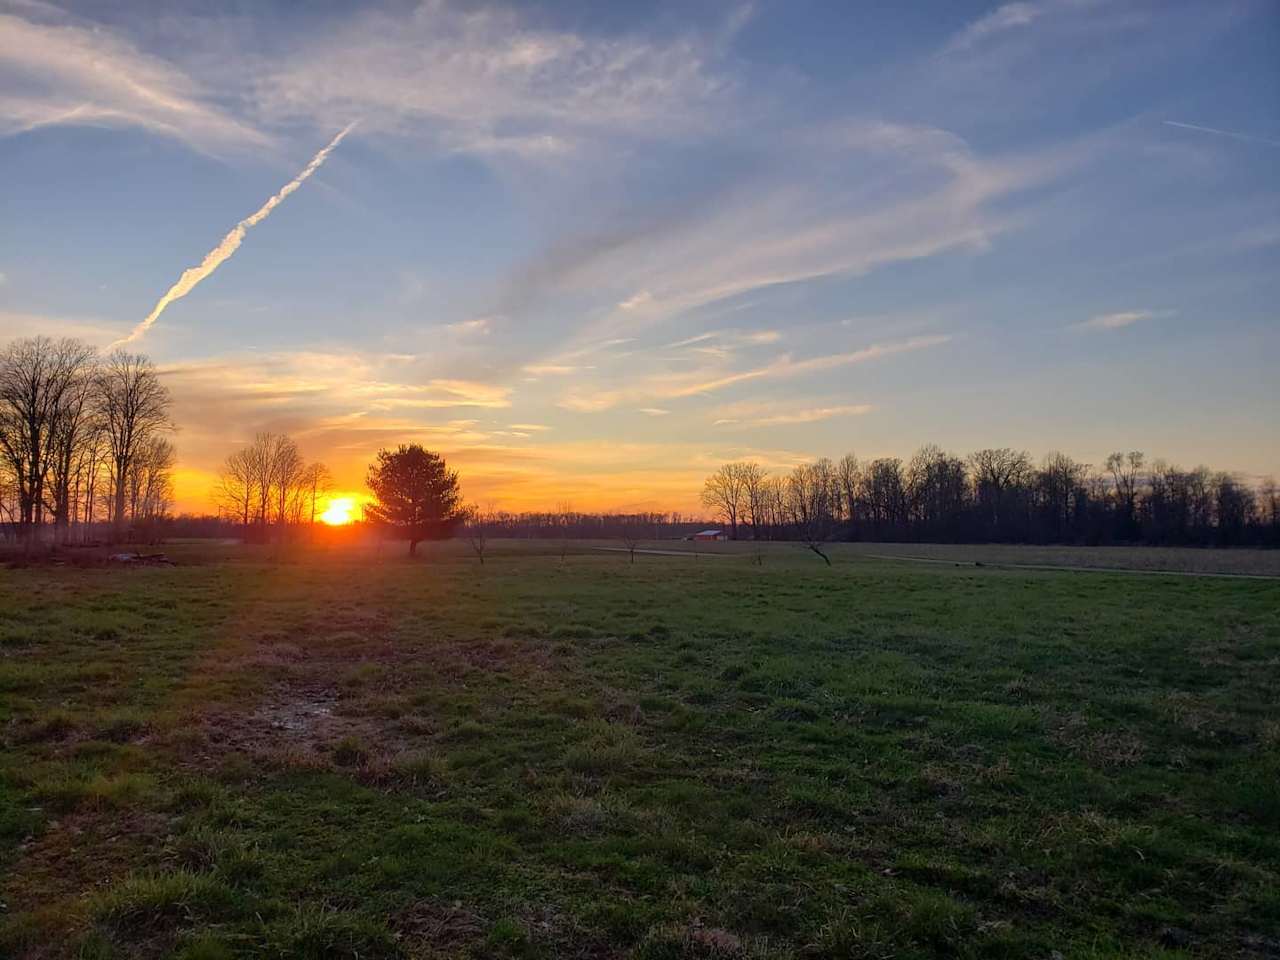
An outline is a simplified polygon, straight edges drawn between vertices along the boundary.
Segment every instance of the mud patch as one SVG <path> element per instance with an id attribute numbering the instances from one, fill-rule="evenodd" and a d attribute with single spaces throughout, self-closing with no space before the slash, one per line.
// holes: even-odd
<path id="1" fill-rule="evenodd" d="M 479 914 L 466 908 L 459 902 L 450 903 L 428 898 L 414 904 L 397 918 L 394 925 L 397 936 L 411 956 L 432 956 L 439 952 L 448 953 L 476 944 L 483 938 L 488 923 Z"/>
<path id="2" fill-rule="evenodd" d="M 330 690 L 308 691 L 298 691 L 299 695 L 287 690 L 279 690 L 255 712 L 254 719 L 268 729 L 305 740 L 315 735 L 319 729 L 331 721 L 337 702 L 337 694 Z"/>

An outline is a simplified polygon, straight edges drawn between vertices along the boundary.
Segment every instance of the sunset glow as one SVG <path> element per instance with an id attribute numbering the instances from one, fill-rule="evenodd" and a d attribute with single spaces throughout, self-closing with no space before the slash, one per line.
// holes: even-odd
<path id="1" fill-rule="evenodd" d="M 930 442 L 961 456 L 986 447 L 1064 453 L 1098 470 L 1112 451 L 1131 448 L 1184 467 L 1202 463 L 1255 480 L 1280 473 L 1280 436 L 1274 428 L 1280 238 L 1274 91 L 1248 78 L 1274 75 L 1274 4 L 1139 0 L 1119 5 L 1051 1 L 912 4 L 912 17 L 871 17 L 860 4 L 373 1 L 276 19 L 271 1 L 234 14 L 179 6 L 157 19 L 146 4 L 5 4 L 0 15 L 0 136 L 7 218 L 24 230 L 0 232 L 0 342 L 35 334 L 142 352 L 158 366 L 178 427 L 170 513 L 217 514 L 226 458 L 265 432 L 295 437 L 302 457 L 330 471 L 325 523 L 359 520 L 367 468 L 379 450 L 411 441 L 442 455 L 463 479 L 466 500 L 520 512 L 552 509 L 702 512 L 702 479 L 720 464 L 748 459 L 777 474 L 825 457 L 903 458 Z"/>
<path id="2" fill-rule="evenodd" d="M 348 497 L 336 497 L 329 501 L 324 512 L 318 517 L 323 523 L 333 526 L 339 526 L 348 524 L 354 521 L 356 512 L 356 504 L 354 498 Z"/>

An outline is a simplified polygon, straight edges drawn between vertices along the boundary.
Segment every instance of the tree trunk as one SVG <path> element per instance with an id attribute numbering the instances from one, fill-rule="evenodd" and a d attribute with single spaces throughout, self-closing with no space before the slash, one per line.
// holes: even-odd
<path id="1" fill-rule="evenodd" d="M 125 465 L 117 459 L 116 466 L 116 488 L 114 492 L 113 533 L 114 542 L 123 542 L 126 489 L 125 472 Z"/>

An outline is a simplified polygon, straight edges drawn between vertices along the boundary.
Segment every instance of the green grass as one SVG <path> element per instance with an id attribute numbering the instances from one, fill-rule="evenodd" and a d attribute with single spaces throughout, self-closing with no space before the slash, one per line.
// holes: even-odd
<path id="1" fill-rule="evenodd" d="M 1280 586 L 1269 582 L 902 564 L 838 552 L 833 569 L 799 550 L 695 559 L 579 553 L 497 542 L 483 569 L 447 545 L 412 564 L 397 556 L 292 556 L 279 563 L 240 548 L 176 547 L 180 566 L 132 571 L 37 567 L 4 571 L 0 591 L 0 957 L 616 957 L 661 958 L 1273 956 L 1280 944 Z"/>

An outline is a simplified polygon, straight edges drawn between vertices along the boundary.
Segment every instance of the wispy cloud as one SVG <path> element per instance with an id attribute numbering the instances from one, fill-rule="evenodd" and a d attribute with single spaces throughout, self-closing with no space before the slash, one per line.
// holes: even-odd
<path id="1" fill-rule="evenodd" d="M 557 406 L 567 410 L 583 413 L 598 413 L 611 409 L 627 398 L 628 394 L 623 391 L 607 390 L 603 391 L 583 390 L 571 390 L 562 396 L 557 402 Z"/>
<path id="2" fill-rule="evenodd" d="M 1173 120 L 1163 120 L 1163 124 L 1172 127 L 1224 137 L 1243 142 L 1259 144 L 1274 147 L 1280 147 L 1280 139 L 1271 138 L 1237 132 L 1191 123 Z"/>
<path id="3" fill-rule="evenodd" d="M 953 38 L 950 43 L 951 49 L 966 49 L 994 35 L 1029 25 L 1044 15 L 1054 5 L 1048 2 L 1010 2 L 1002 5 L 971 23 Z"/>
<path id="4" fill-rule="evenodd" d="M 651 407 L 644 407 L 639 409 L 639 412 L 654 417 L 660 417 L 669 415 L 671 411 L 665 408 Z"/>
<path id="5" fill-rule="evenodd" d="M 940 346 L 951 341 L 951 336 L 938 334 L 872 345 L 853 351 L 817 356 L 798 360 L 785 353 L 767 364 L 744 369 L 712 371 L 702 370 L 674 373 L 664 370 L 623 381 L 604 389 L 577 386 L 565 393 L 557 402 L 562 408 L 580 412 L 598 413 L 627 402 L 643 402 L 647 400 L 668 400 L 710 395 L 736 385 L 757 381 L 786 379 Z"/>
<path id="6" fill-rule="evenodd" d="M 1073 151 L 1058 149 L 1023 156 L 982 157 L 954 134 L 934 128 L 880 123 L 845 123 L 806 134 L 803 154 L 789 153 L 783 178 L 770 173 L 725 194 L 697 217 L 673 220 L 655 233 L 638 235 L 606 251 L 590 250 L 574 275 L 575 285 L 607 285 L 626 275 L 629 289 L 645 290 L 643 301 L 633 296 L 579 334 L 587 338 L 640 331 L 713 304 L 771 288 L 834 276 L 857 276 L 894 264 L 952 253 L 984 251 L 1016 222 L 1008 199 L 1030 187 L 1049 182 L 1080 162 Z"/>
<path id="7" fill-rule="evenodd" d="M 491 319 L 487 317 L 481 317 L 447 324 L 448 328 L 451 332 L 464 335 L 473 334 L 481 335 L 490 333 L 491 327 Z"/>
<path id="8" fill-rule="evenodd" d="M 835 417 L 860 416 L 872 412 L 875 407 L 870 404 L 859 404 L 803 409 L 788 413 L 783 413 L 757 419 L 755 423 L 761 426 L 782 425 L 808 423 L 830 419 Z"/>
<path id="9" fill-rule="evenodd" d="M 722 345 L 716 348 L 718 352 L 726 352 L 736 346 L 756 346 L 777 343 L 781 338 L 781 333 L 776 330 L 742 331 L 733 329 L 709 331 L 667 344 L 666 349 L 673 350 L 707 344 L 710 341 L 723 341 Z"/>
<path id="10" fill-rule="evenodd" d="M 1172 316 L 1175 311 L 1167 310 L 1152 310 L 1146 309 L 1115 312 L 1097 315 L 1087 320 L 1072 325 L 1074 329 L 1089 330 L 1112 330 L 1124 328 L 1142 321 Z"/>
<path id="11" fill-rule="evenodd" d="M 759 413 L 763 408 L 758 404 L 740 405 L 732 410 L 733 416 L 723 416 L 713 420 L 713 426 L 723 426 L 732 425 L 743 428 L 752 428 L 785 425 L 794 425 L 818 422 L 840 417 L 862 416 L 871 412 L 876 408 L 871 404 L 844 404 L 828 406 L 803 408 L 795 410 L 764 414 Z M 754 411 L 756 415 L 748 415 Z"/>
<path id="12" fill-rule="evenodd" d="M 212 104 L 196 82 L 175 65 L 141 51 L 129 41 L 101 25 L 82 25 L 52 5 L 31 3 L 12 7 L 10 13 L 0 13 L 0 68 L 7 74 L 4 93 L 0 97 L 0 135 L 19 133 L 46 126 L 61 125 L 132 126 L 178 139 L 207 152 L 263 146 L 270 142 L 264 134 Z"/>
<path id="13" fill-rule="evenodd" d="M 982 57 L 1003 44 L 1005 53 L 1026 54 L 1036 39 L 1054 38 L 1059 41 L 1085 38 L 1112 39 L 1123 29 L 1144 27 L 1162 12 L 1162 4 L 1138 2 L 1119 4 L 1103 0 L 1015 0 L 1001 5 L 968 24 L 948 40 L 942 54 L 964 57 Z"/>
<path id="14" fill-rule="evenodd" d="M 767 365 L 727 374 L 704 381 L 668 387 L 664 395 L 672 397 L 682 397 L 711 393 L 732 385 L 751 380 L 785 378 L 876 360 L 899 354 L 926 349 L 948 343 L 952 338 L 948 335 L 929 335 L 883 344 L 876 344 L 854 351 L 797 360 L 785 355 Z"/>
<path id="15" fill-rule="evenodd" d="M 275 122 L 313 121 L 317 118 L 360 117 L 370 130 L 432 136 L 449 148 L 484 154 L 510 154 L 533 158 L 562 155 L 584 138 L 615 130 L 656 134 L 689 124 L 727 85 L 712 64 L 717 52 L 713 38 L 687 33 L 655 39 L 638 36 L 605 37 L 535 25 L 515 10 L 427 0 L 408 13 L 370 10 L 342 23 L 270 65 L 253 91 L 258 111 Z"/>
<path id="16" fill-rule="evenodd" d="M 444 409 L 466 407 L 503 409 L 511 406 L 511 389 L 501 384 L 454 378 L 394 379 L 400 365 L 396 355 L 348 353 L 299 352 L 280 354 L 249 354 L 214 360 L 170 365 L 163 368 L 164 375 L 201 389 L 217 384 L 227 394 L 255 402 L 297 402 L 355 414 L 398 408 Z"/>
<path id="17" fill-rule="evenodd" d="M 534 364 L 527 364 L 522 368 L 525 372 L 535 376 L 567 376 L 585 370 L 594 369 L 590 366 L 567 364 L 545 363 L 536 363 Z"/>

